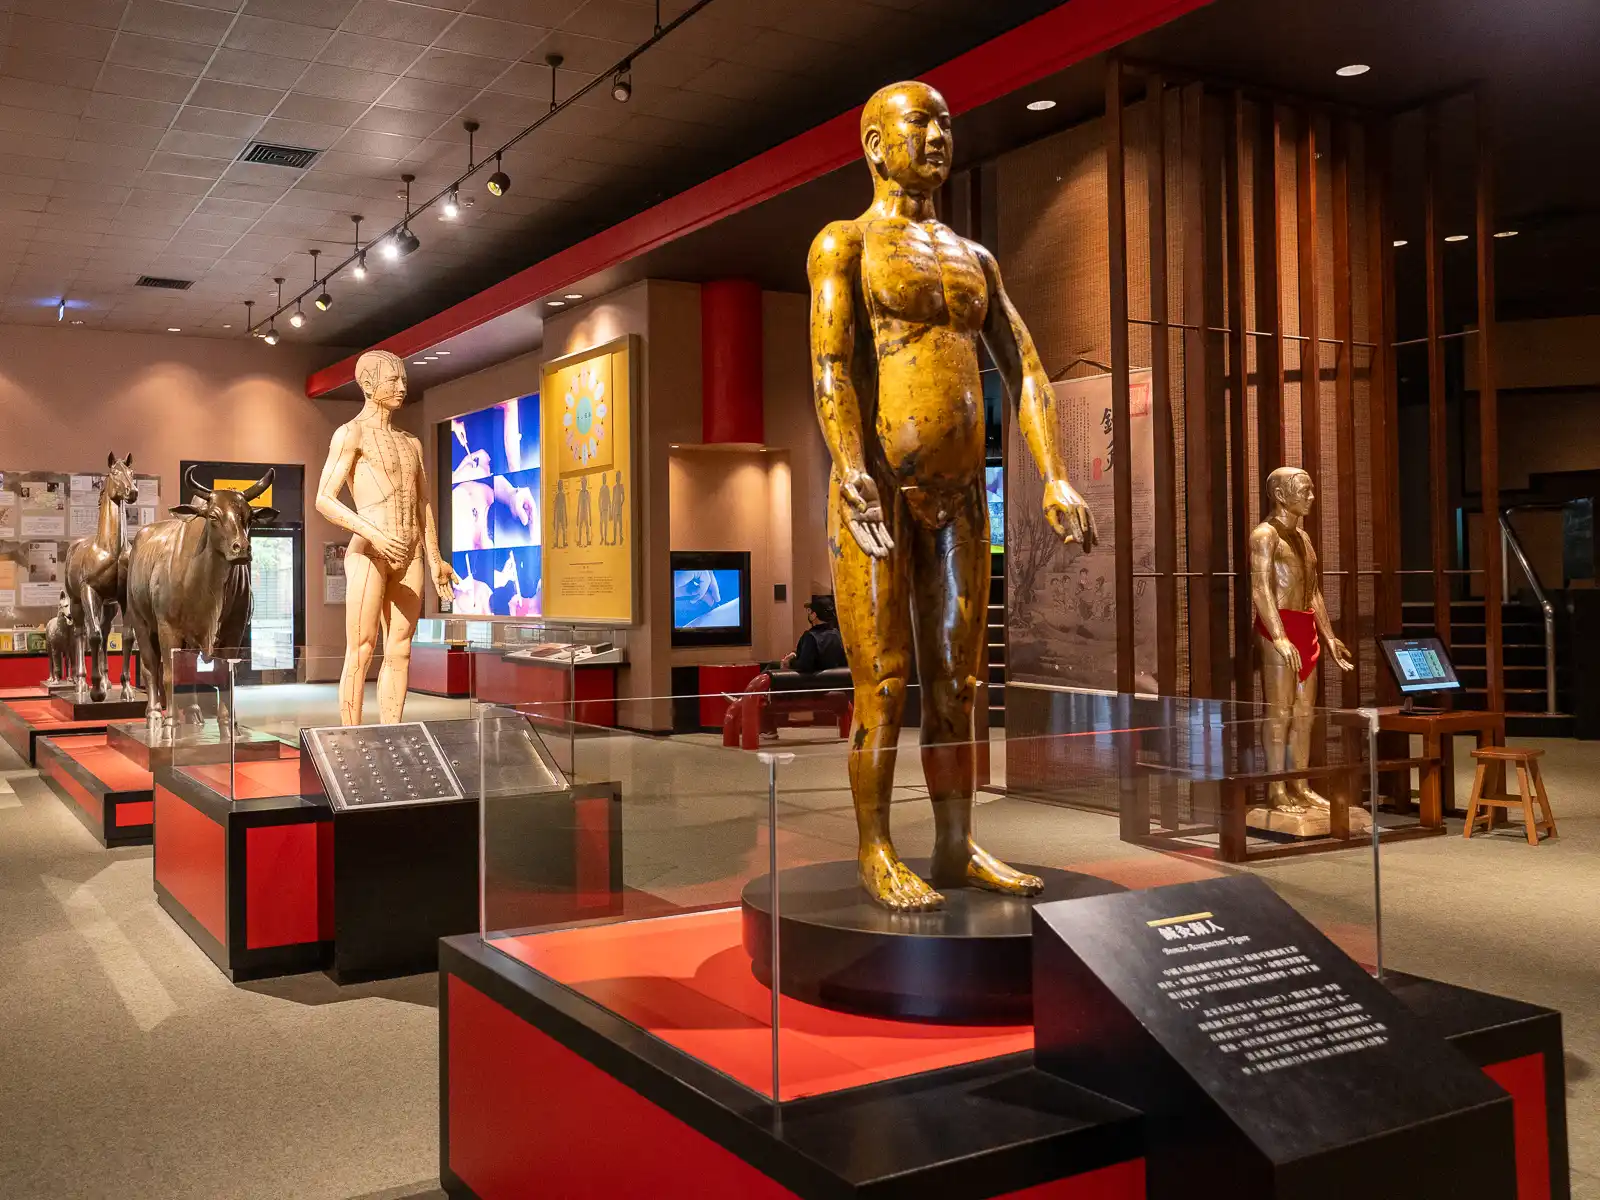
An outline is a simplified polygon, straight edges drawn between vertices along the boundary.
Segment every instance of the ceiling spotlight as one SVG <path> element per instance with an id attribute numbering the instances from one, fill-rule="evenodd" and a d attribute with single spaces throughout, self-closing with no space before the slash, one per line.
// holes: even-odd
<path id="1" fill-rule="evenodd" d="M 297 306 L 295 312 L 290 316 L 289 321 L 292 327 L 297 329 L 303 327 L 306 321 L 306 317 L 301 310 L 299 301 L 297 300 Z"/>
<path id="2" fill-rule="evenodd" d="M 262 339 L 269 345 L 274 346 L 278 344 L 280 336 L 275 328 L 275 313 L 273 318 L 269 318 L 269 328 Z M 284 277 L 273 277 L 276 289 L 277 311 L 282 309 L 282 286 L 284 282 Z"/>
<path id="3" fill-rule="evenodd" d="M 459 216 L 460 210 L 458 191 L 455 187 L 452 187 L 442 205 L 440 215 L 440 220 L 454 220 Z"/>
<path id="4" fill-rule="evenodd" d="M 1459 243 L 1469 240 L 1469 235 L 1465 234 L 1458 234 L 1454 235 L 1448 235 L 1443 240 L 1448 243 Z"/>
<path id="5" fill-rule="evenodd" d="M 614 76 L 612 81 L 611 92 L 613 99 L 620 103 L 626 103 L 632 96 L 631 63 L 624 63 Z"/>
<path id="6" fill-rule="evenodd" d="M 511 182 L 508 175 L 504 172 L 501 166 L 501 154 L 497 152 L 495 158 L 496 170 L 488 179 L 486 185 L 490 193 L 497 197 L 503 196 L 511 189 Z"/>
<path id="7" fill-rule="evenodd" d="M 1336 75 L 1343 77 L 1353 77 L 1363 75 L 1369 72 L 1371 68 L 1366 64 L 1350 64 L 1336 69 Z"/>
<path id="8" fill-rule="evenodd" d="M 405 257 L 415 252 L 420 246 L 420 239 L 408 227 L 402 227 L 400 232 L 392 239 L 399 257 Z"/>
<path id="9" fill-rule="evenodd" d="M 1392 244 L 1395 248 L 1403 247 L 1409 244 L 1407 239 L 1395 239 Z"/>
<path id="10" fill-rule="evenodd" d="M 275 346 L 279 343 L 280 337 L 274 326 L 270 326 L 263 339 L 269 346 Z"/>
<path id="11" fill-rule="evenodd" d="M 359 214 L 352 214 L 351 219 L 355 227 L 354 246 L 356 253 L 356 261 L 353 271 L 353 277 L 358 281 L 365 280 L 367 272 L 365 258 L 365 251 L 361 248 L 360 237 L 360 228 L 363 217 Z"/>
<path id="12" fill-rule="evenodd" d="M 330 294 L 325 289 L 314 301 L 316 308 L 320 311 L 326 311 L 331 307 L 333 300 Z"/>
<path id="13" fill-rule="evenodd" d="M 381 251 L 385 259 L 392 262 L 398 260 L 401 256 L 396 237 L 392 236 L 384 239 L 381 245 Z"/>
<path id="14" fill-rule="evenodd" d="M 1037 112 L 1047 111 L 1056 107 L 1057 103 L 1055 100 L 1047 99 L 1041 99 L 1030 102 L 1025 106 L 1027 110 Z"/>
<path id="15" fill-rule="evenodd" d="M 565 294 L 564 299 L 571 301 L 579 301 L 584 298 L 582 294 L 574 293 Z"/>
<path id="16" fill-rule="evenodd" d="M 1519 231 L 1515 230 L 1504 230 L 1496 232 L 1493 236 L 1498 239 L 1503 239 L 1517 236 Z"/>

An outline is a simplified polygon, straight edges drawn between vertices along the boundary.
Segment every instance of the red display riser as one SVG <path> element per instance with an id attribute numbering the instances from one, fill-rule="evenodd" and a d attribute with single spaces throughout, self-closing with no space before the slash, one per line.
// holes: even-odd
<path id="1" fill-rule="evenodd" d="M 154 789 L 154 885 L 160 904 L 230 979 L 237 981 L 318 970 L 329 964 L 332 950 L 333 827 L 328 809 L 293 796 L 243 800 L 233 804 L 175 770 L 158 771 Z"/>
<path id="2" fill-rule="evenodd" d="M 73 734 L 104 733 L 107 728 L 106 720 L 64 721 L 54 716 L 51 701 L 45 698 L 0 701 L 0 738 L 30 765 L 37 766 L 37 744 L 43 738 Z"/>
<path id="3" fill-rule="evenodd" d="M 99 740 L 102 735 L 79 735 L 75 737 L 42 737 L 37 742 L 37 764 L 41 774 L 63 794 L 68 806 L 103 847 L 151 844 L 153 833 L 153 800 L 151 787 L 111 787 L 71 754 L 73 741 L 88 739 Z"/>
<path id="4" fill-rule="evenodd" d="M 485 703 L 523 707 L 530 719 L 539 720 L 538 706 L 545 706 L 554 720 L 565 721 L 567 708 L 570 701 L 574 720 L 581 724 L 610 728 L 615 727 L 617 719 L 616 667 L 610 665 L 578 666 L 571 670 L 562 665 L 550 665 L 506 658 L 498 653 L 481 652 L 475 655 L 474 678 L 477 699 Z"/>
<path id="5" fill-rule="evenodd" d="M 475 656 L 464 647 L 420 645 L 412 648 L 408 687 L 410 691 L 449 698 L 468 698 L 474 696 L 473 667 Z"/>
<path id="6" fill-rule="evenodd" d="M 0 688 L 17 687 L 43 683 L 49 676 L 49 658 L 46 653 L 33 654 L 10 654 L 0 655 Z M 123 657 L 120 653 L 108 654 L 108 673 L 114 689 L 119 682 Z M 130 681 L 137 685 L 138 675 L 138 662 L 136 657 L 130 668 Z M 85 660 L 85 677 L 90 669 L 87 654 Z"/>

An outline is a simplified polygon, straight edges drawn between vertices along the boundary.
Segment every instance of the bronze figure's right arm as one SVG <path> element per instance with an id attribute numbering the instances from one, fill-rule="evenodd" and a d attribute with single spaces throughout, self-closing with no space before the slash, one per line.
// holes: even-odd
<path id="1" fill-rule="evenodd" d="M 352 480 L 356 457 L 356 441 L 347 426 L 341 426 L 335 431 L 320 479 L 315 505 L 318 512 L 331 523 L 367 540 L 380 555 L 394 563 L 405 554 L 406 548 L 398 538 L 379 528 L 341 500 L 340 493 Z"/>
<path id="2" fill-rule="evenodd" d="M 1267 631 L 1276 651 L 1298 676 L 1301 666 L 1299 651 L 1285 635 L 1273 587 L 1274 556 L 1281 537 L 1270 523 L 1264 523 L 1251 532 L 1249 543 L 1249 560 L 1251 595 L 1255 613 Z"/>
<path id="3" fill-rule="evenodd" d="M 819 423 L 840 483 L 840 491 L 851 511 L 848 525 L 855 540 L 867 554 L 882 559 L 893 547 L 876 484 L 866 468 L 863 445 L 861 410 L 852 372 L 856 338 L 855 296 L 861 261 L 862 235 L 856 222 L 842 221 L 828 224 L 814 240 L 807 260 L 811 294 L 810 335 L 815 401 Z"/>

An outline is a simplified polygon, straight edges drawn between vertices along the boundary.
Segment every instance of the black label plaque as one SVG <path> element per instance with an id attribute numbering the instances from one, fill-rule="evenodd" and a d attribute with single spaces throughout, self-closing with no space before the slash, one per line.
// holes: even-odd
<path id="1" fill-rule="evenodd" d="M 306 729 L 302 731 L 332 806 L 340 811 L 460 799 L 464 796 L 437 743 L 422 722 L 400 724 Z"/>
<path id="2" fill-rule="evenodd" d="M 1327 1196 L 1514 1197 L 1515 1191 L 1510 1098 L 1257 878 L 1241 876 L 1041 905 L 1034 909 L 1034 1011 L 1037 1065 L 1071 1082 L 1141 1109 L 1147 1116 L 1149 1196 L 1318 1197 Z"/>

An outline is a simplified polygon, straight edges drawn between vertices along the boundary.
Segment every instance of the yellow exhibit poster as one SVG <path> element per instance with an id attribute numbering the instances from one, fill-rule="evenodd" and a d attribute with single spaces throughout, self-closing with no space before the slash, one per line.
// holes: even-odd
<path id="1" fill-rule="evenodd" d="M 636 542 L 633 517 L 637 495 L 632 422 L 636 338 L 629 336 L 543 364 L 541 394 L 541 442 L 551 468 L 541 471 L 543 615 L 547 620 L 593 621 L 632 624 L 636 618 Z"/>

